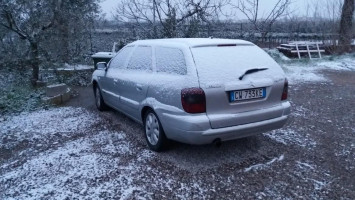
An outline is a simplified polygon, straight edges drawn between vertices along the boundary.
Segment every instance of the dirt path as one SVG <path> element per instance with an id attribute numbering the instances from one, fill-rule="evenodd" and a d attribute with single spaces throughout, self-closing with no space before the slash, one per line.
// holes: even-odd
<path id="1" fill-rule="evenodd" d="M 94 99 L 94 95 L 92 87 L 92 85 L 90 85 L 86 87 L 79 86 L 75 86 L 71 87 L 75 96 L 74 97 L 70 99 L 71 100 L 67 102 L 62 106 L 69 106 L 86 108 L 91 110 L 92 109 L 96 108 L 95 106 Z"/>

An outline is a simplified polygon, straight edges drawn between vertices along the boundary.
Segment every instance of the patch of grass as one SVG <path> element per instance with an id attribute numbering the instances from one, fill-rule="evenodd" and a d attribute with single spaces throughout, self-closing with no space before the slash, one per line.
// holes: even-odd
<path id="1" fill-rule="evenodd" d="M 4 114 L 17 113 L 25 111 L 31 111 L 47 106 L 41 101 L 41 97 L 44 93 L 44 90 L 40 88 L 34 88 L 30 86 L 14 86 L 12 87 L 0 90 L 0 114 Z"/>
<path id="2" fill-rule="evenodd" d="M 44 94 L 44 88 L 33 88 L 29 81 L 31 76 L 30 71 L 19 70 L 9 69 L 2 69 L 0 72 L 1 73 L 0 80 L 0 115 L 11 114 L 17 113 L 25 111 L 29 111 L 48 106 L 41 102 L 41 98 Z"/>

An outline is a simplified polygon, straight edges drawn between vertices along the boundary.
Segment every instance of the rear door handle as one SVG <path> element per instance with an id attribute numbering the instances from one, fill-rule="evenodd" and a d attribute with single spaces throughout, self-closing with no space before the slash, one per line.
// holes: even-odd
<path id="1" fill-rule="evenodd" d="M 116 84 L 118 83 L 118 79 L 115 79 L 113 80 L 115 85 Z"/>

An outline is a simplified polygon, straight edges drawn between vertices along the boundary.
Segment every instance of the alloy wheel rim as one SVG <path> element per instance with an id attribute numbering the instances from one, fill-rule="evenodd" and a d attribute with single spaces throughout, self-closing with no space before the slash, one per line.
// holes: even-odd
<path id="1" fill-rule="evenodd" d="M 148 140 L 151 145 L 156 145 L 158 143 L 159 137 L 159 124 L 158 120 L 154 114 L 153 113 L 149 113 L 146 119 L 145 127 L 146 129 L 146 135 Z"/>

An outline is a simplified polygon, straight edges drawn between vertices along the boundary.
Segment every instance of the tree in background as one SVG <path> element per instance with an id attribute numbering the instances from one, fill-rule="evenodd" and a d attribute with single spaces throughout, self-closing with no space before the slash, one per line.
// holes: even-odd
<path id="1" fill-rule="evenodd" d="M 354 9 L 355 5 L 354 4 L 354 0 L 344 0 L 341 17 L 340 23 L 339 40 L 339 44 L 341 47 L 341 52 L 346 52 L 351 51 L 351 43 L 353 35 L 352 29 L 354 14 Z"/>
<path id="2" fill-rule="evenodd" d="M 98 0 L 35 0 L 31 1 L 25 0 L 0 0 L 0 25 L 14 33 L 25 42 L 29 49 L 29 59 L 32 70 L 32 77 L 31 81 L 34 86 L 39 78 L 39 69 L 43 56 L 48 56 L 53 58 L 58 57 L 66 63 L 69 59 L 79 55 L 74 52 L 82 52 L 83 48 L 83 44 L 82 40 L 88 40 L 84 36 L 83 32 L 93 28 L 89 25 L 92 24 L 96 13 L 98 12 Z"/>
<path id="3" fill-rule="evenodd" d="M 213 17 L 217 16 L 223 6 L 227 5 L 228 0 L 122 0 L 119 4 L 116 11 L 116 19 L 121 22 L 128 22 L 133 23 L 146 33 L 146 38 L 156 38 L 165 37 L 167 38 L 178 37 L 178 33 L 183 31 L 179 29 L 185 24 L 190 25 L 196 25 L 196 18 L 206 23 Z"/>
<path id="4" fill-rule="evenodd" d="M 25 59 L 22 58 L 25 58 L 28 54 L 28 49 L 25 43 L 23 43 L 15 33 L 6 28 L 2 26 L 0 26 L 0 71 L 3 67 L 4 68 L 10 64 L 17 66 L 22 66 Z M 18 56 L 20 59 L 15 60 L 12 58 L 14 55 Z"/>
<path id="5" fill-rule="evenodd" d="M 202 23 L 202 21 L 196 17 L 191 17 L 182 27 L 183 37 L 186 38 L 190 38 L 195 37 L 197 36 L 199 32 L 199 28 Z"/>
<path id="6" fill-rule="evenodd" d="M 0 4 L 0 12 L 1 16 L 0 25 L 12 31 L 17 34 L 20 38 L 28 43 L 30 48 L 30 57 L 32 69 L 32 84 L 35 85 L 39 77 L 40 54 L 39 53 L 39 44 L 43 35 L 43 33 L 53 26 L 55 21 L 57 18 L 62 5 L 62 1 L 60 0 L 55 1 L 41 0 L 32 1 L 22 0 L 14 0 L 12 1 L 2 0 Z"/>
<path id="7" fill-rule="evenodd" d="M 273 25 L 273 31 L 281 32 L 286 33 L 292 37 L 288 40 L 314 40 L 321 41 L 329 47 L 328 51 L 333 52 L 334 47 L 330 47 L 336 45 L 338 38 L 339 24 L 343 0 L 323 0 L 321 1 L 311 1 L 304 4 L 302 8 L 304 12 L 292 12 L 290 13 L 286 12 L 286 16 L 284 17 Z M 306 35 L 310 36 L 307 39 Z"/>
<path id="8" fill-rule="evenodd" d="M 260 10 L 259 4 L 260 0 L 238 0 L 237 4 L 232 4 L 233 7 L 241 12 L 248 20 L 253 26 L 256 32 L 257 32 L 261 33 L 261 37 L 264 42 L 271 29 L 272 29 L 272 25 L 280 18 L 286 14 L 286 11 L 291 3 L 291 0 L 278 0 L 270 12 L 265 15 L 261 15 Z"/>
<path id="9" fill-rule="evenodd" d="M 59 58 L 55 62 L 74 63 L 82 62 L 84 54 L 88 54 L 92 53 L 92 36 L 94 29 L 94 21 L 98 18 L 99 9 L 98 0 L 64 0 L 61 11 L 58 18 L 57 22 L 49 34 L 46 41 L 50 41 L 50 38 L 54 36 L 57 40 L 55 45 L 48 44 L 46 45 L 52 47 L 50 59 L 54 59 Z M 59 45 L 61 48 L 57 49 Z"/>

